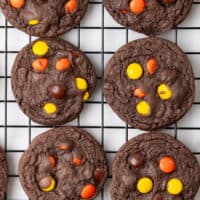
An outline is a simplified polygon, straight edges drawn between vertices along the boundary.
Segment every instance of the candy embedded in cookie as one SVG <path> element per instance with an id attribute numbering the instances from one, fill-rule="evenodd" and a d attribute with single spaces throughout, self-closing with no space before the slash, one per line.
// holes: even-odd
<path id="1" fill-rule="evenodd" d="M 143 116 L 149 116 L 151 113 L 151 108 L 148 102 L 146 101 L 141 101 L 136 105 L 136 109 L 137 113 Z"/>
<path id="2" fill-rule="evenodd" d="M 159 164 L 160 170 L 164 172 L 165 173 L 172 173 L 175 169 L 176 165 L 174 159 L 169 156 L 165 156 L 161 158 L 159 162 Z"/>
<path id="3" fill-rule="evenodd" d="M 34 43 L 32 47 L 32 49 L 33 55 L 38 56 L 43 56 L 47 54 L 49 50 L 49 46 L 48 45 L 45 41 L 39 40 L 35 42 Z"/>
<path id="4" fill-rule="evenodd" d="M 68 199 L 72 200 L 83 199 L 89 199 L 91 200 L 95 198 L 101 190 L 106 179 L 108 171 L 106 159 L 103 151 L 100 145 L 86 132 L 78 128 L 70 127 L 59 128 L 50 130 L 36 137 L 28 148 L 24 153 L 20 161 L 19 168 L 20 180 L 25 191 L 30 199 L 47 199 L 51 200 L 60 199 Z"/>
<path id="5" fill-rule="evenodd" d="M 115 20 L 120 24 L 135 31 L 149 35 L 153 36 L 160 33 L 165 32 L 175 27 L 183 21 L 187 16 L 191 8 L 192 4 L 192 0 L 114 0 L 116 1 L 108 0 L 103 0 L 103 4 L 109 13 L 113 18 Z"/>
<path id="6" fill-rule="evenodd" d="M 107 102 L 120 118 L 133 127 L 145 130 L 152 130 L 165 127 L 175 122 L 183 116 L 193 104 L 195 91 L 193 70 L 188 59 L 181 49 L 171 42 L 160 38 L 155 38 L 151 37 L 133 41 L 125 45 L 118 50 L 108 62 L 104 74 L 104 94 Z"/>
<path id="7" fill-rule="evenodd" d="M 45 71 L 48 66 L 48 59 L 44 58 L 38 58 L 34 60 L 33 59 L 32 66 L 34 70 L 34 71 L 39 72 L 45 72 Z"/>
<path id="8" fill-rule="evenodd" d="M 96 193 L 96 187 L 92 184 L 87 184 L 89 185 L 85 185 L 82 190 L 80 195 L 82 199 L 89 199 L 93 197 Z"/>
<path id="9" fill-rule="evenodd" d="M 137 63 L 132 63 L 128 65 L 126 71 L 128 78 L 131 79 L 136 80 L 141 78 L 143 73 L 143 69 L 141 65 Z"/>
<path id="10" fill-rule="evenodd" d="M 14 8 L 18 9 L 22 8 L 25 4 L 25 0 L 11 0 L 9 1 L 11 6 Z"/>
<path id="11" fill-rule="evenodd" d="M 126 70 L 127 75 L 129 79 L 136 80 L 141 79 L 143 74 L 143 69 L 141 65 L 137 63 L 132 63 L 130 64 L 129 64 Z M 163 100 L 167 100 L 171 98 L 172 97 L 172 93 L 171 89 L 165 84 L 163 83 L 159 85 L 157 90 L 159 97 Z M 146 101 L 142 100 L 144 101 L 140 101 L 136 106 L 136 110 L 140 115 L 145 116 L 149 116 L 151 113 L 151 108 L 150 104 Z M 151 58 L 147 60 L 146 69 L 149 74 L 149 75 L 153 75 L 156 71 L 157 67 L 157 62 L 156 58 Z M 143 98 L 149 94 L 147 93 L 145 93 L 142 89 L 138 88 L 134 89 L 133 90 L 134 96 L 137 98 Z"/>
<path id="12" fill-rule="evenodd" d="M 200 185 L 200 165 L 195 157 L 185 146 L 173 137 L 163 133 L 146 133 L 135 137 L 130 140 L 120 148 L 115 157 L 113 163 L 113 169 L 112 174 L 113 176 L 111 186 L 111 194 L 112 200 L 117 200 L 122 199 L 131 200 L 135 199 L 140 200 L 187 200 L 194 199 Z"/>
<path id="13" fill-rule="evenodd" d="M 143 177 L 139 179 L 137 185 L 137 189 L 140 193 L 145 194 L 146 194 L 152 191 L 153 187 L 153 182 L 150 178 L 146 177 Z"/>
<path id="14" fill-rule="evenodd" d="M 173 94 L 172 90 L 165 84 L 162 84 L 158 86 L 158 93 L 159 97 L 163 100 L 167 100 L 171 98 Z"/>
<path id="15" fill-rule="evenodd" d="M 151 58 L 149 59 L 148 60 L 146 66 L 147 67 L 147 71 L 150 75 L 154 74 L 154 73 L 157 68 L 157 62 L 156 58 Z"/>
<path id="16" fill-rule="evenodd" d="M 65 9 L 66 13 L 70 13 L 71 14 L 75 12 L 77 10 L 78 6 L 78 0 L 68 0 L 66 4 L 65 5 Z"/>
<path id="17" fill-rule="evenodd" d="M 146 5 L 146 4 L 145 0 L 131 0 L 129 4 L 131 12 L 132 12 L 137 15 L 138 14 L 140 14 L 144 12 Z"/>
<path id="18" fill-rule="evenodd" d="M 178 195 L 183 191 L 183 187 L 184 187 L 182 182 L 181 180 L 177 178 L 172 178 L 174 179 L 170 179 L 167 184 L 167 190 L 169 194 L 174 195 Z"/>
<path id="19" fill-rule="evenodd" d="M 85 13 L 88 7 L 88 0 L 57 0 L 59 1 L 53 0 L 0 0 L 0 6 L 4 14 L 9 22 L 15 27 L 31 35 L 41 37 L 46 37 L 50 38 L 57 37 L 67 32 L 79 24 Z"/>
<path id="20" fill-rule="evenodd" d="M 40 189 L 44 192 L 50 192 L 54 190 L 56 185 L 56 183 L 55 179 L 50 176 L 48 176 L 43 178 L 39 181 L 39 185 Z"/>
<path id="21" fill-rule="evenodd" d="M 40 21 L 36 19 L 31 19 L 33 20 L 29 20 L 28 23 L 30 26 L 38 25 L 40 22 Z"/>
<path id="22" fill-rule="evenodd" d="M 71 61 L 67 58 L 61 58 L 57 60 L 56 63 L 56 67 L 55 65 L 56 70 L 61 72 L 66 71 L 69 67 L 70 69 L 71 63 Z"/>
<path id="23" fill-rule="evenodd" d="M 96 85 L 96 76 L 95 71 L 87 57 L 74 46 L 60 39 L 39 39 L 28 45 L 19 53 L 14 64 L 12 72 L 12 86 L 14 94 L 22 110 L 34 121 L 41 124 L 50 125 L 56 125 L 63 124 L 76 118 L 81 111 L 84 103 L 89 99 L 93 92 Z"/>

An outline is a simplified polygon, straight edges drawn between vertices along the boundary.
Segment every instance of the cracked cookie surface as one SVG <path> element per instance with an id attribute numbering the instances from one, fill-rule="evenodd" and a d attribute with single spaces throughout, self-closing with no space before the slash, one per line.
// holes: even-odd
<path id="1" fill-rule="evenodd" d="M 88 0 L 29 0 L 0 0 L 0 5 L 8 21 L 16 27 L 25 32 L 31 35 L 42 37 L 56 37 L 63 34 L 71 29 L 80 22 L 86 11 L 88 6 Z"/>
<path id="2" fill-rule="evenodd" d="M 120 118 L 135 128 L 146 130 L 151 130 L 165 127 L 175 122 L 182 117 L 191 106 L 194 100 L 194 94 L 195 92 L 193 71 L 190 63 L 186 55 L 173 43 L 160 38 L 147 38 L 145 39 L 140 39 L 129 43 L 118 50 L 108 62 L 105 70 L 104 81 L 104 92 L 106 100 L 113 110 L 117 113 Z"/>
<path id="3" fill-rule="evenodd" d="M 138 32 L 143 33 L 149 35 L 153 35 L 161 33 L 166 31 L 176 26 L 184 20 L 188 14 L 192 5 L 192 0 L 117 0 L 113 1 L 109 0 L 104 0 L 103 2 L 106 8 L 112 17 L 120 24 Z"/>
<path id="4" fill-rule="evenodd" d="M 18 103 L 23 112 L 31 118 L 35 122 L 46 125 L 54 125 L 63 124 L 76 118 L 80 113 L 83 107 L 84 102 L 87 101 L 92 94 L 96 85 L 96 75 L 95 70 L 86 56 L 77 48 L 61 39 L 50 39 L 40 38 L 23 48 L 17 56 L 12 71 L 12 89 Z"/>
<path id="5" fill-rule="evenodd" d="M 62 127 L 60 128 L 52 129 L 36 137 L 22 156 L 20 161 L 19 168 L 20 179 L 24 189 L 31 200 L 63 200 L 67 199 L 69 200 L 92 199 L 99 193 L 102 188 L 107 176 L 107 162 L 103 151 L 100 145 L 85 131 L 74 127 Z"/>
<path id="6" fill-rule="evenodd" d="M 147 133 L 135 137 L 122 146 L 116 155 L 113 162 L 113 177 L 111 185 L 111 192 L 112 200 L 130 200 L 134 199 L 141 200 L 193 200 L 199 188 L 200 182 L 200 167 L 198 161 L 190 151 L 180 142 L 171 136 L 166 134 L 154 133 Z"/>

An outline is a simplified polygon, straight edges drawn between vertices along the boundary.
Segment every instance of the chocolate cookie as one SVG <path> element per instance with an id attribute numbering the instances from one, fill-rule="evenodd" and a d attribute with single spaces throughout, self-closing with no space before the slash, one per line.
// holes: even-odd
<path id="1" fill-rule="evenodd" d="M 31 200 L 66 200 L 93 199 L 101 190 L 107 176 L 107 165 L 104 153 L 100 145 L 87 133 L 79 128 L 69 127 L 61 127 L 63 128 L 52 129 L 36 137 L 20 159 L 19 172 L 21 183 L 24 189 Z"/>
<path id="2" fill-rule="evenodd" d="M 112 17 L 120 24 L 138 32 L 143 33 L 149 35 L 153 35 L 161 33 L 166 31 L 176 26 L 184 20 L 188 14 L 192 5 L 192 0 L 118 0 L 114 1 L 110 0 L 103 0 L 104 5 Z"/>
<path id="3" fill-rule="evenodd" d="M 88 0 L 0 0 L 0 5 L 8 21 L 16 27 L 25 32 L 31 35 L 42 37 L 55 37 L 61 35 L 66 32 L 73 28 L 73 27 L 79 23 L 86 11 L 88 6 Z"/>
<path id="4" fill-rule="evenodd" d="M 4 200 L 5 194 L 7 188 L 8 176 L 8 170 L 6 156 L 5 152 L 0 148 L 0 178 L 1 176 L 0 181 L 0 200 Z"/>
<path id="5" fill-rule="evenodd" d="M 138 136 L 132 139 L 122 146 L 113 161 L 113 175 L 111 191 L 112 200 L 120 200 L 122 199 L 131 200 L 135 199 L 140 200 L 193 200 L 200 186 L 200 166 L 197 160 L 185 146 L 174 138 L 166 134 L 152 133 L 146 133 Z"/>
<path id="6" fill-rule="evenodd" d="M 96 84 L 96 76 L 95 71 L 88 59 L 82 52 L 69 43 L 59 39 L 46 39 L 42 38 L 37 40 L 23 48 L 16 58 L 12 71 L 12 89 L 19 105 L 25 114 L 26 114 L 34 121 L 46 125 L 54 125 L 63 124 L 76 118 L 82 110 L 83 104 L 92 94 Z"/>
<path id="7" fill-rule="evenodd" d="M 123 120 L 134 127 L 146 130 L 151 130 L 165 127 L 175 122 L 182 117 L 191 106 L 194 99 L 194 82 L 193 71 L 189 61 L 180 48 L 179 48 L 174 44 L 166 40 L 158 38 L 147 38 L 134 41 L 124 46 L 117 51 L 108 63 L 105 71 L 104 84 L 104 90 L 105 98 L 112 108 L 119 116 Z"/>

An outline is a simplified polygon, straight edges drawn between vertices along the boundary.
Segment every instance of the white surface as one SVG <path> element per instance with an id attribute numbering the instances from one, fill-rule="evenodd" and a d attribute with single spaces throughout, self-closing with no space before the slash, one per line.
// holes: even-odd
<path id="1" fill-rule="evenodd" d="M 101 89 L 102 83 L 101 77 L 103 68 L 105 64 L 112 55 L 115 50 L 127 42 L 145 36 L 125 29 L 114 21 L 104 8 L 104 18 L 102 17 L 103 9 L 102 4 L 91 3 L 87 13 L 81 23 L 80 36 L 77 27 L 61 37 L 76 45 L 80 44 L 81 49 L 86 52 L 96 68 L 98 79 L 98 86 L 90 102 L 86 104 L 84 109 L 79 118 L 68 124 L 75 125 L 79 124 L 93 135 L 98 141 L 104 145 L 104 149 L 109 160 L 109 166 L 118 148 L 128 139 L 142 133 L 143 131 L 133 129 L 129 127 L 126 130 L 126 124 L 118 118 L 108 105 L 99 103 L 102 99 L 102 93 Z M 18 161 L 23 151 L 34 137 L 48 129 L 32 122 L 29 124 L 29 119 L 22 113 L 14 100 L 10 85 L 10 74 L 13 62 L 16 56 L 16 52 L 29 42 L 29 36 L 18 30 L 10 26 L 6 29 L 4 27 L 6 22 L 0 10 L 0 145 L 6 149 L 9 163 L 9 182 L 7 199 L 14 200 L 25 200 L 27 198 L 20 185 L 18 177 Z M 184 28 L 196 27 L 196 29 L 184 29 L 172 30 L 159 36 L 170 40 L 176 43 L 176 32 L 177 34 L 177 42 L 184 51 L 188 53 L 194 69 L 196 79 L 196 93 L 195 104 L 190 111 L 186 114 L 184 118 L 177 123 L 177 137 L 190 148 L 192 152 L 200 153 L 200 148 L 199 144 L 200 140 L 200 52 L 200 0 L 197 0 L 198 4 L 194 4 L 191 12 L 189 16 L 179 27 L 186 27 Z M 108 192 L 109 184 L 111 179 L 109 178 L 102 193 L 95 199 L 102 200 L 102 195 L 105 200 L 110 200 L 109 190 Z M 163 131 L 175 137 L 174 125 Z M 195 199 L 200 200 L 200 192 Z M 117 29 L 107 29 L 106 27 L 119 28 Z M 104 24 L 105 29 L 100 28 Z M 200 161 L 200 154 L 197 156 Z M 7 64 L 7 74 L 6 71 L 6 62 Z M 87 27 L 93 27 L 91 30 Z M 7 109 L 7 115 L 4 114 Z M 5 52 L 7 47 L 7 55 Z M 99 0 L 94 1 L 99 3 Z M 31 40 L 35 39 L 32 36 Z M 29 129 L 29 125 L 32 127 Z"/>

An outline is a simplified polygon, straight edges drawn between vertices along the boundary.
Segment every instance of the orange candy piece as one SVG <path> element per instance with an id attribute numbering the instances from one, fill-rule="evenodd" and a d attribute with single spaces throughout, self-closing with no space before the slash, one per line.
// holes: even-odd
<path id="1" fill-rule="evenodd" d="M 144 98 L 146 95 L 146 93 L 140 89 L 138 88 L 134 90 L 134 96 L 138 97 L 139 98 Z"/>
<path id="2" fill-rule="evenodd" d="M 60 149 L 63 150 L 67 150 L 68 148 L 68 147 L 65 143 L 61 143 L 59 146 Z"/>
<path id="3" fill-rule="evenodd" d="M 24 6 L 25 2 L 25 0 L 10 0 L 10 5 L 15 8 L 18 9 L 22 8 Z"/>
<path id="4" fill-rule="evenodd" d="M 82 162 L 81 159 L 77 158 L 73 158 L 73 164 L 77 166 L 80 166 Z"/>
<path id="5" fill-rule="evenodd" d="M 56 70 L 63 72 L 64 71 L 68 69 L 71 65 L 71 61 L 67 58 L 63 58 L 59 59 L 56 63 Z"/>
<path id="6" fill-rule="evenodd" d="M 150 58 L 152 59 L 148 60 L 147 65 L 147 70 L 150 75 L 152 75 L 155 71 L 157 67 L 157 60 L 154 58 Z"/>
<path id="7" fill-rule="evenodd" d="M 65 5 L 65 10 L 66 12 L 71 14 L 72 13 L 77 9 L 78 5 L 78 1 L 76 0 L 69 0 Z"/>
<path id="8" fill-rule="evenodd" d="M 82 190 L 80 196 L 81 194 L 81 198 L 86 199 L 88 199 L 94 196 L 96 192 L 96 187 L 92 184 L 87 184 L 89 185 L 85 185 Z"/>
<path id="9" fill-rule="evenodd" d="M 35 60 L 34 60 L 32 64 L 33 69 L 38 72 L 44 72 L 48 66 L 48 59 L 44 58 L 39 58 Z"/>
<path id="10" fill-rule="evenodd" d="M 159 164 L 160 170 L 164 172 L 165 173 L 172 173 L 175 169 L 175 163 L 174 159 L 168 156 L 164 156 L 166 157 L 161 158 L 159 162 Z"/>
<path id="11" fill-rule="evenodd" d="M 49 160 L 52 168 L 54 168 L 56 166 L 56 162 L 53 156 L 49 156 Z"/>
<path id="12" fill-rule="evenodd" d="M 130 10 L 135 14 L 140 14 L 145 10 L 146 4 L 145 0 L 131 0 L 130 3 L 129 7 L 130 5 Z"/>
<path id="13" fill-rule="evenodd" d="M 127 14 L 128 12 L 128 10 L 126 9 L 122 9 L 121 12 L 123 14 Z"/>
<path id="14" fill-rule="evenodd" d="M 75 58 L 79 56 L 79 53 L 75 51 L 73 51 L 72 54 L 73 57 Z"/>

